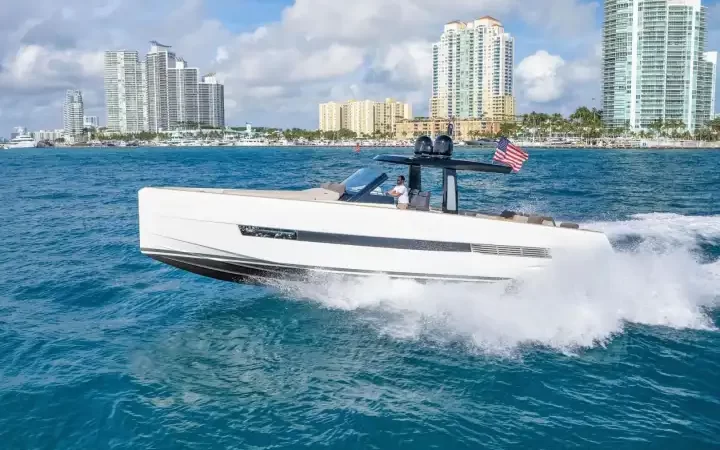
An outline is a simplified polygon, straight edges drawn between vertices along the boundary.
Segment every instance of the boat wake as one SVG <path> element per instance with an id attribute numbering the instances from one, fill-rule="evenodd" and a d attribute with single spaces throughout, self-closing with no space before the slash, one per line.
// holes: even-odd
<path id="1" fill-rule="evenodd" d="M 616 254 L 557 260 L 552 269 L 532 274 L 511 284 L 423 284 L 406 280 L 393 280 L 382 277 L 349 280 L 324 277 L 308 283 L 281 283 L 277 286 L 291 298 L 309 299 L 329 308 L 354 311 L 382 332 L 397 338 L 430 340 L 443 343 L 463 342 L 488 353 L 514 354 L 523 345 L 541 345 L 565 352 L 605 345 L 630 323 L 679 329 L 716 330 L 710 315 L 720 302 L 720 216 L 694 217 L 669 214 L 636 215 L 627 221 L 590 223 L 586 227 L 604 231 L 614 244 Z"/>

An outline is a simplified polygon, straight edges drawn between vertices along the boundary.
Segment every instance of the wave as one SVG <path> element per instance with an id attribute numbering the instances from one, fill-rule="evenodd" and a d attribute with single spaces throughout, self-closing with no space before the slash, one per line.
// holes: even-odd
<path id="1" fill-rule="evenodd" d="M 587 228 L 603 230 L 617 247 L 615 254 L 558 260 L 549 270 L 533 274 L 509 284 L 475 285 L 433 283 L 427 284 L 381 277 L 354 280 L 327 278 L 308 283 L 281 283 L 279 287 L 291 297 L 308 299 L 329 308 L 353 311 L 383 332 L 398 338 L 427 339 L 437 342 L 465 342 L 486 353 L 512 355 L 522 346 L 539 345 L 565 352 L 605 345 L 630 323 L 679 329 L 716 330 L 709 313 L 720 304 L 720 262 L 702 263 L 696 252 L 701 242 L 720 242 L 720 216 L 694 217 L 671 214 L 642 214 L 620 222 L 601 222 L 586 224 Z M 623 245 L 629 237 L 635 239 L 632 246 Z"/>

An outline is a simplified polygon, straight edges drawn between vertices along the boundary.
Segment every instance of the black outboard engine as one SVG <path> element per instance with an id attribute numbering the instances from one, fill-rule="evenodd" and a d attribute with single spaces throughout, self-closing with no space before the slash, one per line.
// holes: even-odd
<path id="1" fill-rule="evenodd" d="M 414 152 L 416 156 L 431 156 L 433 153 L 433 143 L 430 137 L 426 136 L 421 136 L 416 140 Z"/>
<path id="2" fill-rule="evenodd" d="M 451 158 L 453 151 L 453 141 L 451 137 L 446 135 L 440 135 L 435 139 L 434 148 L 434 156 L 444 158 Z"/>

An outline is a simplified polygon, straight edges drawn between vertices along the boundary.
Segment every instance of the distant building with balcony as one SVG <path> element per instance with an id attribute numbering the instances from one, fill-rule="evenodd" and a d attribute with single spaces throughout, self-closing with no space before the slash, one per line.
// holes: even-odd
<path id="1" fill-rule="evenodd" d="M 223 128 L 225 124 L 224 85 L 218 82 L 214 74 L 209 74 L 204 76 L 198 86 L 199 90 L 199 121 L 201 125 L 210 126 L 216 128 Z"/>
<path id="2" fill-rule="evenodd" d="M 99 120 L 98 116 L 84 116 L 83 121 L 83 127 L 89 129 L 95 129 L 99 128 Z"/>
<path id="3" fill-rule="evenodd" d="M 634 130 L 646 130 L 654 121 L 682 121 L 690 132 L 702 127 L 712 114 L 714 99 L 713 91 L 715 83 L 713 72 L 712 54 L 705 53 L 707 36 L 706 23 L 706 11 L 699 0 L 604 0 L 603 52 L 603 119 L 606 127 Z"/>
<path id="4" fill-rule="evenodd" d="M 515 117 L 514 80 L 514 38 L 506 32 L 499 20 L 486 16 L 470 22 L 455 21 L 446 24 L 439 42 L 433 44 L 432 51 L 433 58 L 432 89 L 429 107 L 431 118 L 479 119 L 501 120 Z"/>
<path id="5" fill-rule="evenodd" d="M 145 70 L 145 63 L 140 61 L 138 51 L 106 51 L 104 58 L 104 76 L 107 129 L 111 131 L 126 133 L 139 133 L 147 128 L 146 114 L 147 104 Z"/>
<path id="6" fill-rule="evenodd" d="M 319 131 L 338 131 L 342 129 L 346 129 L 354 132 L 358 135 L 372 135 L 378 133 L 392 134 L 396 123 L 401 120 L 412 119 L 412 108 L 411 104 L 400 102 L 390 98 L 382 102 L 370 100 L 352 100 L 342 103 L 330 102 L 319 105 Z"/>
<path id="7" fill-rule="evenodd" d="M 395 126 L 394 135 L 395 139 L 410 139 L 422 136 L 436 136 L 447 133 L 450 120 L 445 118 L 417 118 L 410 120 L 402 120 L 397 122 Z M 452 121 L 454 126 L 453 137 L 457 140 L 470 140 L 480 137 L 493 137 L 499 133 L 501 125 L 506 121 L 485 119 L 456 119 Z"/>
<path id="8" fill-rule="evenodd" d="M 77 90 L 67 90 L 63 108 L 63 127 L 67 136 L 76 136 L 82 134 L 83 132 L 84 105 L 81 91 Z"/>

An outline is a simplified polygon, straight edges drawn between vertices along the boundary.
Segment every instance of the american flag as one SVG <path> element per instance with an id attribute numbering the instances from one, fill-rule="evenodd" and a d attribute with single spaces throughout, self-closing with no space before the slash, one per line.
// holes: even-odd
<path id="1" fill-rule="evenodd" d="M 493 160 L 509 166 L 513 169 L 513 172 L 519 172 L 524 162 L 529 159 L 529 155 L 525 151 L 511 143 L 508 139 L 503 137 L 499 140 Z"/>

